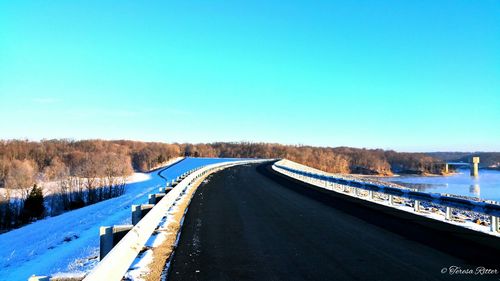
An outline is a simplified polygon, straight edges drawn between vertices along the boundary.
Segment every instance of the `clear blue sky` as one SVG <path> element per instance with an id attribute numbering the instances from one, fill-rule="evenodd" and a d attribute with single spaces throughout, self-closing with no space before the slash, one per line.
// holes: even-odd
<path id="1" fill-rule="evenodd" d="M 393 149 L 404 151 L 469 150 L 500 151 L 500 0 L 319 1 L 20 1 L 0 0 L 0 138 L 74 138 L 129 139 L 174 142 L 255 141 L 328 146 L 348 146 Z"/>

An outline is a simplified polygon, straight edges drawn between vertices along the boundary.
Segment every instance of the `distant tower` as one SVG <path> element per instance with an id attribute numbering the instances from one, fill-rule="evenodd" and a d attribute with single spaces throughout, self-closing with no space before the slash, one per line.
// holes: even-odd
<path id="1" fill-rule="evenodd" d="M 471 174 L 471 176 L 476 177 L 478 176 L 478 165 L 480 161 L 480 158 L 478 157 L 472 157 L 471 170 L 470 168 Z"/>

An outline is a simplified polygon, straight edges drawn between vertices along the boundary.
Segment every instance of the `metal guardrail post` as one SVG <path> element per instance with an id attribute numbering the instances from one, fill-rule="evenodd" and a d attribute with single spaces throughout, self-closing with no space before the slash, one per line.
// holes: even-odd
<path id="1" fill-rule="evenodd" d="M 131 210 L 132 208 L 132 225 L 136 225 L 154 206 L 154 204 L 144 204 L 140 205 L 132 205 Z"/>
<path id="2" fill-rule="evenodd" d="M 132 225 L 116 225 L 114 226 L 106 226 L 100 227 L 100 260 L 102 260 L 112 249 L 133 227 Z"/>
<path id="3" fill-rule="evenodd" d="M 499 218 L 495 216 L 490 216 L 490 229 L 491 231 L 497 233 L 495 232 L 499 232 Z"/>
<path id="4" fill-rule="evenodd" d="M 394 196 L 390 194 L 388 200 L 390 205 L 393 206 L 395 205 L 394 198 Z"/>
<path id="5" fill-rule="evenodd" d="M 165 195 L 165 193 L 160 193 L 162 194 L 150 194 L 148 197 L 148 203 L 151 204 L 157 204 Z"/>
<path id="6" fill-rule="evenodd" d="M 414 210 L 415 212 L 419 212 L 420 210 L 420 201 L 416 200 L 414 202 Z"/>
<path id="7" fill-rule="evenodd" d="M 445 219 L 447 220 L 451 220 L 452 218 L 452 208 L 450 207 L 446 207 L 445 214 Z"/>
<path id="8" fill-rule="evenodd" d="M 136 225 L 139 220 L 140 222 L 141 216 L 142 218 L 141 209 L 141 205 L 132 205 L 131 208 L 131 217 L 132 225 Z"/>
<path id="9" fill-rule="evenodd" d="M 113 248 L 113 227 L 111 226 L 101 226 L 99 231 L 100 239 L 100 260 L 102 260 L 107 253 Z"/>

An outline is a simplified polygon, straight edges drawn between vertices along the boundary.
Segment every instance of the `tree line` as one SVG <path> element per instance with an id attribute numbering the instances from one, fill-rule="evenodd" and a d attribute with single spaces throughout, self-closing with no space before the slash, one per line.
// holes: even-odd
<path id="1" fill-rule="evenodd" d="M 453 162 L 462 162 L 469 163 L 472 161 L 472 157 L 480 157 L 480 161 L 479 166 L 481 168 L 485 168 L 496 169 L 500 170 L 500 152 L 432 152 L 434 153 L 429 153 L 429 155 L 444 161 Z"/>
<path id="2" fill-rule="evenodd" d="M 121 195 L 124 191 L 125 180 L 133 171 L 128 150 L 124 146 L 103 141 L 86 141 L 76 142 L 65 140 L 55 140 L 36 142 L 13 140 L 0 142 L 0 229 L 11 229 L 47 215 L 54 215 Z M 44 187 L 45 194 L 41 193 Z"/>
<path id="3" fill-rule="evenodd" d="M 161 166 L 165 161 L 178 156 L 246 158 L 286 158 L 299 163 L 329 172 L 338 173 L 354 173 L 384 175 L 390 175 L 395 172 L 426 173 L 439 173 L 442 169 L 439 161 L 432 157 L 417 153 L 402 153 L 377 149 L 362 149 L 346 147 L 321 147 L 242 142 L 236 143 L 219 142 L 206 144 L 189 144 L 146 142 L 123 140 L 110 141 L 100 140 L 84 140 L 78 141 L 63 139 L 53 140 L 32 141 L 22 140 L 4 140 L 0 142 L 0 229 L 8 229 L 19 226 L 47 215 L 56 215 L 66 211 L 78 208 L 123 194 L 126 179 L 134 170 L 145 172 Z"/>
<path id="4" fill-rule="evenodd" d="M 391 150 L 373 149 L 365 149 L 346 147 L 325 147 L 303 146 L 288 145 L 265 143 L 227 143 L 222 142 L 213 144 L 190 145 L 186 145 L 186 154 L 195 156 L 218 157 L 259 158 L 284 158 L 325 171 L 333 173 L 350 173 L 380 175 L 391 175 L 395 173 L 428 174 L 438 174 L 442 173 L 444 168 L 443 161 L 421 153 L 404 153 Z"/>

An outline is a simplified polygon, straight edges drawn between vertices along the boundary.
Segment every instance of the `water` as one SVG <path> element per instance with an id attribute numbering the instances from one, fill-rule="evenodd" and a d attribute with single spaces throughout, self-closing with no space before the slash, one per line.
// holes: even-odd
<path id="1" fill-rule="evenodd" d="M 435 193 L 446 193 L 466 196 L 497 201 L 500 202 L 500 171 L 488 170 L 479 170 L 479 177 L 475 178 L 470 176 L 470 172 L 469 169 L 460 169 L 457 174 L 449 176 L 435 176 L 430 177 L 416 176 L 405 176 L 386 178 L 382 180 L 398 183 L 412 188 L 416 188 L 420 191 Z"/>

